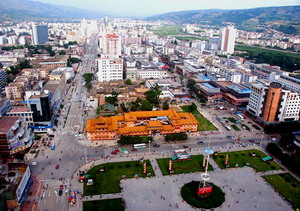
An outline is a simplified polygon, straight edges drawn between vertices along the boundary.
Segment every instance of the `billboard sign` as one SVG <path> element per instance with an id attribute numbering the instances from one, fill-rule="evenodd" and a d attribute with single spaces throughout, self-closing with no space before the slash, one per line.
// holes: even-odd
<path id="1" fill-rule="evenodd" d="M 16 191 L 16 192 L 18 203 L 21 201 L 23 193 L 24 193 L 26 187 L 29 180 L 30 180 L 31 172 L 29 166 L 27 166 L 27 168 Z"/>

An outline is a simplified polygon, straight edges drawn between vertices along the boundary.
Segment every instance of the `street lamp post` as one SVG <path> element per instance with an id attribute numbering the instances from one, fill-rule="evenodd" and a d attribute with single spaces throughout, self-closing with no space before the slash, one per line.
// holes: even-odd
<path id="1" fill-rule="evenodd" d="M 85 156 L 85 162 L 87 165 L 87 159 L 86 148 L 84 148 Z"/>
<path id="2" fill-rule="evenodd" d="M 149 155 L 150 153 L 150 145 L 151 141 L 149 139 Z"/>

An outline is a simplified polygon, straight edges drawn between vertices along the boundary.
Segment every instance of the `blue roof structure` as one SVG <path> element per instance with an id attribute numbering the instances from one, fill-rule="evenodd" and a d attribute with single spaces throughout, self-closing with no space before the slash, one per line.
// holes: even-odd
<path id="1" fill-rule="evenodd" d="M 214 87 L 208 83 L 203 83 L 203 85 L 210 89 L 214 88 L 216 87 Z"/>
<path id="2" fill-rule="evenodd" d="M 198 74 L 199 77 L 204 80 L 211 80 L 209 78 L 202 74 Z"/>

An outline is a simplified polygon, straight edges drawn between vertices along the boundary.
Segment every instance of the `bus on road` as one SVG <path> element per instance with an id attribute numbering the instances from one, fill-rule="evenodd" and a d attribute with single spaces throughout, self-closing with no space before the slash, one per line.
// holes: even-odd
<path id="1" fill-rule="evenodd" d="M 146 148 L 146 144 L 142 143 L 144 144 L 134 144 L 133 147 L 135 149 L 139 149 Z"/>

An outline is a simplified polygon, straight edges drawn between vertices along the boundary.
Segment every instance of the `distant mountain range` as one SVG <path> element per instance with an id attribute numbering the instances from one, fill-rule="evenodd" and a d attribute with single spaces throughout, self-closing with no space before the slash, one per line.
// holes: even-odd
<path id="1" fill-rule="evenodd" d="M 198 23 L 214 25 L 218 26 L 222 25 L 227 22 L 231 22 L 235 24 L 239 29 L 250 30 L 261 30 L 261 26 L 269 26 L 280 31 L 290 34 L 296 34 L 300 32 L 300 6 L 286 6 L 282 7 L 269 7 L 249 9 L 233 10 L 221 10 L 217 9 L 185 11 L 173 12 L 152 16 L 147 18 L 147 20 L 165 20 L 172 21 L 179 24 L 188 23 Z"/>
<path id="2" fill-rule="evenodd" d="M 21 0 L 0 0 L 0 21 L 7 20 L 37 20 L 35 21 L 44 20 L 56 20 L 69 19 L 92 18 L 99 18 L 104 16 L 108 14 L 99 12 L 86 10 L 73 7 L 61 6 L 38 2 L 39 1 Z"/>

